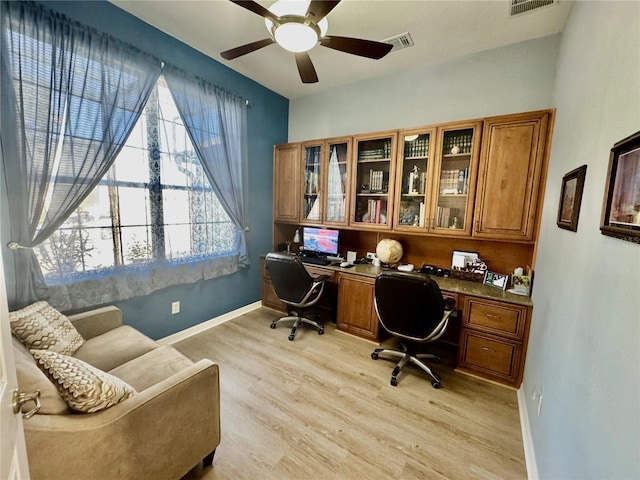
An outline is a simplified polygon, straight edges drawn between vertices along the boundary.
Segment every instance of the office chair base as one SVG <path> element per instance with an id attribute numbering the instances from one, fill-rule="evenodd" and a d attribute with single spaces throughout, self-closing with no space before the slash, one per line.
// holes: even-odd
<path id="1" fill-rule="evenodd" d="M 417 366 L 432 377 L 432 384 L 433 388 L 440 388 L 441 384 L 441 377 L 433 370 L 424 363 L 421 359 L 430 359 L 436 363 L 440 363 L 440 358 L 432 354 L 415 354 L 407 348 L 403 343 L 398 346 L 401 350 L 378 348 L 374 350 L 371 355 L 372 359 L 377 360 L 381 354 L 387 354 L 401 359 L 392 371 L 390 382 L 391 386 L 397 386 L 398 382 L 397 378 L 400 372 L 407 364 L 411 363 Z"/>
<path id="2" fill-rule="evenodd" d="M 289 341 L 293 341 L 298 327 L 302 324 L 307 324 L 315 327 L 318 331 L 319 336 L 324 334 L 324 326 L 316 321 L 297 315 L 293 315 L 295 316 L 290 316 L 281 318 L 272 322 L 270 326 L 273 329 L 275 329 L 277 324 L 281 322 L 290 321 L 294 321 L 292 328 L 288 337 Z"/>

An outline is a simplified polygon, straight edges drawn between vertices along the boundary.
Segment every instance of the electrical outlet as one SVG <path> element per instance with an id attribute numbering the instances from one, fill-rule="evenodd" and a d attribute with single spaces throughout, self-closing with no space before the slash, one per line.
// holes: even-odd
<path id="1" fill-rule="evenodd" d="M 172 314 L 176 314 L 180 312 L 180 301 L 176 301 L 171 303 L 171 312 Z"/>

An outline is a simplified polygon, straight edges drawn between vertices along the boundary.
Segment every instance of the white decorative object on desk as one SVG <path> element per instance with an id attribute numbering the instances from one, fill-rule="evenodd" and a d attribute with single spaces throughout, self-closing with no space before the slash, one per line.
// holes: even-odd
<path id="1" fill-rule="evenodd" d="M 407 272 L 412 272 L 414 269 L 414 265 L 412 264 L 401 264 L 403 265 L 400 265 L 396 268 L 400 271 Z"/>
<path id="2" fill-rule="evenodd" d="M 376 248 L 376 255 L 379 260 L 383 263 L 388 264 L 395 264 L 399 262 L 402 257 L 403 253 L 403 249 L 401 244 L 397 240 L 391 239 L 382 239 L 378 244 Z"/>

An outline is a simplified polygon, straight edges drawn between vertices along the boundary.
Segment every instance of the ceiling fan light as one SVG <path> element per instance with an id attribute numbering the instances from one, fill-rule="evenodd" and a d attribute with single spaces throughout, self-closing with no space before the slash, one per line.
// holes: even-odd
<path id="1" fill-rule="evenodd" d="M 268 9 L 282 20 L 282 26 L 292 24 L 303 24 L 311 0 L 279 0 L 272 4 Z M 301 52 L 310 50 L 317 43 L 318 39 L 326 34 L 328 29 L 328 22 L 326 17 L 312 27 L 304 25 L 308 30 L 314 29 L 315 42 L 307 48 L 298 47 L 294 50 L 284 45 L 276 36 L 275 31 L 281 29 L 268 18 L 265 18 L 265 25 L 268 31 L 283 48 L 295 52 Z M 298 34 L 309 39 L 305 45 L 311 44 L 311 33 L 306 32 Z M 294 34 L 281 32 L 280 35 L 292 36 Z M 297 30 L 302 32 L 302 28 Z M 295 26 L 292 30 L 297 29 Z"/>
<path id="2" fill-rule="evenodd" d="M 289 22 L 277 27 L 274 33 L 274 36 L 277 43 L 287 50 L 293 52 L 306 52 L 315 46 L 318 41 L 318 35 L 314 29 L 301 23 Z"/>

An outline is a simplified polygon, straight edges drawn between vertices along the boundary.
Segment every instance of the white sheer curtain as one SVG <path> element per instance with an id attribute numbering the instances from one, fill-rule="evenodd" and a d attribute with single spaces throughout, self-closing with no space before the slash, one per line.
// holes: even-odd
<path id="1" fill-rule="evenodd" d="M 29 2 L 2 2 L 1 25 L 2 44 L 1 48 L 2 78 L 0 138 L 2 146 L 3 172 L 9 208 L 11 251 L 4 251 L 6 261 L 11 262 L 16 282 L 8 293 L 10 309 L 19 308 L 45 296 L 46 286 L 32 248 L 52 234 L 81 203 L 108 170 L 140 115 L 151 90 L 161 71 L 160 63 L 133 48 Z"/>
<path id="2" fill-rule="evenodd" d="M 240 267 L 249 265 L 246 236 L 248 222 L 246 208 L 247 147 L 246 142 L 246 109 L 245 100 L 222 90 L 201 80 L 189 77 L 174 69 L 167 68 L 164 74 L 181 117 L 208 178 L 223 207 L 240 231 L 238 247 Z"/>

